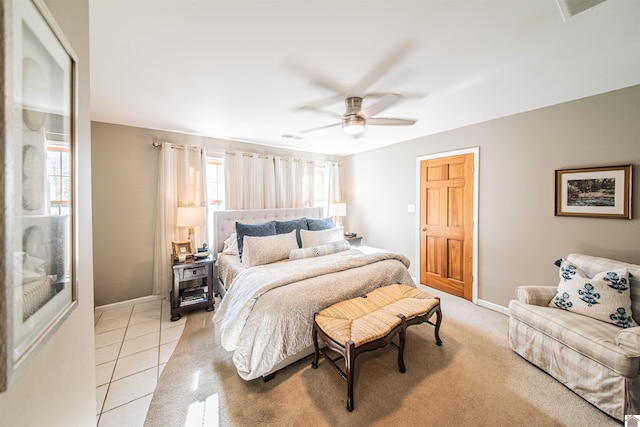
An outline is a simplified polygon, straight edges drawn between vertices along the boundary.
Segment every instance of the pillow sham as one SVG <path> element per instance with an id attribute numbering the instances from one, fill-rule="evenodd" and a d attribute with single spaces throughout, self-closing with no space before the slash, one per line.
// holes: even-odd
<path id="1" fill-rule="evenodd" d="M 224 241 L 223 248 L 222 252 L 227 254 L 234 255 L 239 255 L 238 248 L 237 233 L 234 232 Z"/>
<path id="2" fill-rule="evenodd" d="M 305 258 L 322 256 L 343 251 L 350 249 L 350 243 L 345 240 L 340 240 L 334 242 L 323 245 L 302 248 L 291 250 L 289 257 L 292 260 L 302 259 Z"/>
<path id="3" fill-rule="evenodd" d="M 574 264 L 566 260 L 561 260 L 559 273 L 560 279 L 556 295 L 548 305 L 587 316 L 625 328 L 638 326 L 631 316 L 631 302 L 628 270 L 625 268 L 601 272 L 597 274 L 592 278 Z"/>
<path id="4" fill-rule="evenodd" d="M 308 230 L 315 231 L 330 229 L 335 227 L 333 220 L 331 217 L 320 219 L 307 219 Z"/>
<path id="5" fill-rule="evenodd" d="M 276 234 L 283 234 L 291 232 L 292 230 L 296 230 L 296 236 L 298 244 L 298 247 L 302 247 L 300 232 L 301 228 L 302 229 L 308 230 L 307 219 L 303 217 L 303 218 L 285 221 L 275 221 Z"/>
<path id="6" fill-rule="evenodd" d="M 303 248 L 322 245 L 341 240 L 344 240 L 343 227 L 337 227 L 329 229 L 316 231 L 306 230 L 300 230 L 301 235 L 302 245 Z"/>
<path id="7" fill-rule="evenodd" d="M 268 222 L 256 224 L 248 224 L 244 223 L 236 222 L 236 229 L 238 249 L 238 253 L 241 259 L 243 255 L 243 241 L 245 236 L 270 236 L 276 234 L 275 225 L 275 221 L 268 221 Z"/>
<path id="8" fill-rule="evenodd" d="M 242 264 L 249 267 L 268 264 L 289 258 L 289 255 L 292 250 L 297 248 L 296 229 L 289 233 L 270 236 L 244 236 L 244 247 L 243 251 Z"/>

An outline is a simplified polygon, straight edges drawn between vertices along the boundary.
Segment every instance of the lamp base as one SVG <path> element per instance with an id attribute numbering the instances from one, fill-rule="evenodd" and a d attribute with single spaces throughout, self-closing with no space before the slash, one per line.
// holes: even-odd
<path id="1" fill-rule="evenodd" d="M 196 238 L 195 233 L 194 227 L 189 227 L 188 232 L 188 237 L 187 239 L 191 241 L 192 245 L 193 253 L 197 252 Z"/>

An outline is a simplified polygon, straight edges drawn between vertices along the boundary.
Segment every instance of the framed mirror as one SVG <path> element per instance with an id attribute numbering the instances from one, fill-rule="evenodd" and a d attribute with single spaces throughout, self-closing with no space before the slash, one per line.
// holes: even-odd
<path id="1" fill-rule="evenodd" d="M 75 191 L 76 57 L 47 8 L 38 0 L 2 0 L 2 65 L 4 77 L 1 88 L 3 104 L 0 132 L 2 139 L 2 210 L 0 233 L 4 247 L 2 260 L 3 284 L 0 288 L 0 359 L 0 392 L 8 387 L 14 375 L 56 330 L 77 304 L 75 241 Z"/>

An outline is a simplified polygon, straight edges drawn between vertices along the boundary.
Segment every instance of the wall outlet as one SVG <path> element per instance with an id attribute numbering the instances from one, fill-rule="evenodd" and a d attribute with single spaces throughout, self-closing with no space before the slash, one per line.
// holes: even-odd
<path id="1" fill-rule="evenodd" d="M 410 213 L 415 213 L 415 205 L 411 204 L 409 204 L 407 208 L 407 211 Z"/>

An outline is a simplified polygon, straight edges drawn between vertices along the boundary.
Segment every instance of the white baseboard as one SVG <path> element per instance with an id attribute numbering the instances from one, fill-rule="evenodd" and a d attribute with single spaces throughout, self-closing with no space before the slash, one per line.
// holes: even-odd
<path id="1" fill-rule="evenodd" d="M 152 295 L 125 301 L 104 305 L 95 307 L 94 312 L 101 312 L 105 310 L 108 310 L 127 306 L 137 304 L 154 301 L 163 298 L 159 295 Z"/>
<path id="2" fill-rule="evenodd" d="M 509 314 L 508 309 L 509 308 L 480 299 L 478 301 L 478 305 L 501 313 L 507 315 Z"/>

